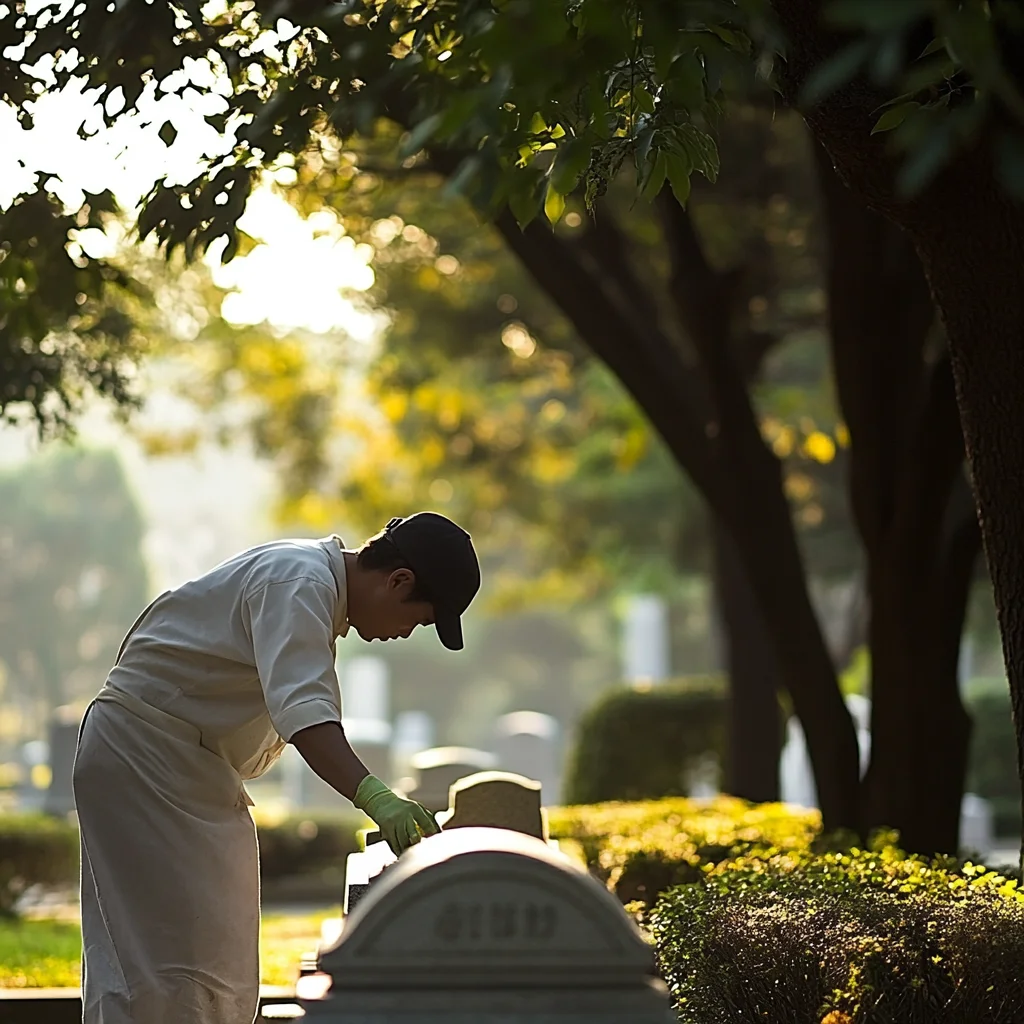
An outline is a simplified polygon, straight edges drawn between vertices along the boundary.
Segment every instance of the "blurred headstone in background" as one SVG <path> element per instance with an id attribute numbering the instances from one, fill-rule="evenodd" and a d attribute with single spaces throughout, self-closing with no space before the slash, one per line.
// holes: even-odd
<path id="1" fill-rule="evenodd" d="M 523 710 L 507 714 L 498 719 L 495 730 L 494 751 L 500 769 L 536 780 L 541 783 L 545 804 L 549 806 L 556 805 L 560 800 L 562 784 L 561 775 L 560 728 L 558 721 L 552 716 L 533 711 Z"/>
<path id="2" fill-rule="evenodd" d="M 77 707 L 63 706 L 56 709 L 52 716 L 49 729 L 49 756 L 50 778 L 43 804 L 44 813 L 60 817 L 67 816 L 75 810 L 73 787 L 73 770 L 81 715 Z"/>
<path id="3" fill-rule="evenodd" d="M 983 858 L 989 858 L 995 846 L 995 840 L 992 808 L 989 801 L 973 793 L 966 793 L 963 797 L 961 807 L 960 832 L 960 849 L 968 855 Z"/>
<path id="4" fill-rule="evenodd" d="M 392 768 L 394 776 L 398 778 L 407 778 L 411 770 L 411 760 L 413 756 L 433 746 L 435 732 L 433 720 L 430 715 L 422 711 L 407 711 L 398 714 L 395 719 L 392 740 Z"/>
<path id="5" fill-rule="evenodd" d="M 623 638 L 623 672 L 626 682 L 635 686 L 649 686 L 663 681 L 670 676 L 670 648 L 667 607 L 663 597 L 651 594 L 638 594 L 630 596 L 626 608 Z"/>
<path id="6" fill-rule="evenodd" d="M 370 656 L 350 658 L 340 664 L 340 673 L 342 693 L 342 717 L 347 738 L 355 751 L 373 774 L 385 780 L 391 779 L 393 775 L 392 754 L 392 728 L 390 720 L 390 685 L 388 665 L 382 658 Z"/>
<path id="7" fill-rule="evenodd" d="M 20 749 L 20 759 L 23 770 L 23 781 L 20 790 L 20 809 L 27 811 L 37 811 L 41 809 L 49 783 L 51 772 L 49 765 L 49 745 L 47 741 L 37 739 L 25 743 Z"/>
<path id="8" fill-rule="evenodd" d="M 435 814 L 448 808 L 450 787 L 458 780 L 481 771 L 494 770 L 497 766 L 497 759 L 493 754 L 472 748 L 449 746 L 428 749 L 413 756 L 410 761 L 410 775 L 400 783 L 399 789 L 407 796 L 419 802 Z"/>
<path id="9" fill-rule="evenodd" d="M 787 724 L 787 735 L 780 762 L 781 798 L 783 802 L 806 808 L 817 808 L 817 794 L 803 730 L 796 716 L 792 715 Z M 845 702 L 855 726 L 860 756 L 860 772 L 862 778 L 866 771 L 870 758 L 871 739 L 870 730 L 871 703 L 867 698 L 856 694 L 845 696 Z"/>

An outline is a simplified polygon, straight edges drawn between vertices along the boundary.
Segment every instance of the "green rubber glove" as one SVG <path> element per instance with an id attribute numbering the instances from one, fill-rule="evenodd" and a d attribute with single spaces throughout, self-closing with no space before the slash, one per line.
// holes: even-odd
<path id="1" fill-rule="evenodd" d="M 352 803 L 376 823 L 392 851 L 398 855 L 420 841 L 421 837 L 436 834 L 441 831 L 433 816 L 419 803 L 399 796 L 375 776 L 369 775 L 359 784 Z"/>

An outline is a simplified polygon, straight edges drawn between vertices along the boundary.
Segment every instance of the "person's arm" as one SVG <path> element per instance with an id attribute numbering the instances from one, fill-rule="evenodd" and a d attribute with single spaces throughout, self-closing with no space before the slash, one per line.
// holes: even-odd
<path id="1" fill-rule="evenodd" d="M 358 786 L 371 774 L 349 743 L 341 725 L 336 722 L 323 722 L 300 730 L 290 740 L 311 769 L 325 782 L 350 800 L 354 801 Z"/>
<path id="2" fill-rule="evenodd" d="M 368 770 L 349 745 L 341 723 L 340 693 L 335 669 L 331 630 L 333 608 L 329 588 L 318 581 L 300 577 L 263 586 L 246 599 L 255 662 L 271 719 L 280 736 L 294 745 L 315 773 L 373 820 L 396 855 L 438 829 L 436 821 L 422 806 L 397 794 Z"/>

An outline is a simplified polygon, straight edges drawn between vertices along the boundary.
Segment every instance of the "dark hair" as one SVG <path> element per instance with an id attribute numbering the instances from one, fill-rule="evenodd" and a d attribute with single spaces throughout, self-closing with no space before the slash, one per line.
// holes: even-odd
<path id="1" fill-rule="evenodd" d="M 415 570 L 408 563 L 385 533 L 381 532 L 367 541 L 357 550 L 357 565 L 362 569 L 390 573 L 398 569 L 407 569 L 415 574 Z M 406 601 L 430 601 L 431 599 L 417 577 L 414 588 Z"/>

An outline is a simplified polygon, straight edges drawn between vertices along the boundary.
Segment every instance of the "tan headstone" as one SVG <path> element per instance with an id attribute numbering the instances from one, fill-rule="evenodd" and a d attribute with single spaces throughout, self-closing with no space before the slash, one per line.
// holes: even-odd
<path id="1" fill-rule="evenodd" d="M 542 805 L 541 783 L 522 776 L 506 772 L 492 771 L 478 773 L 462 778 L 451 786 L 448 810 L 437 815 L 438 822 L 445 830 L 463 827 L 488 827 L 509 829 L 544 840 L 548 838 L 546 817 Z"/>

